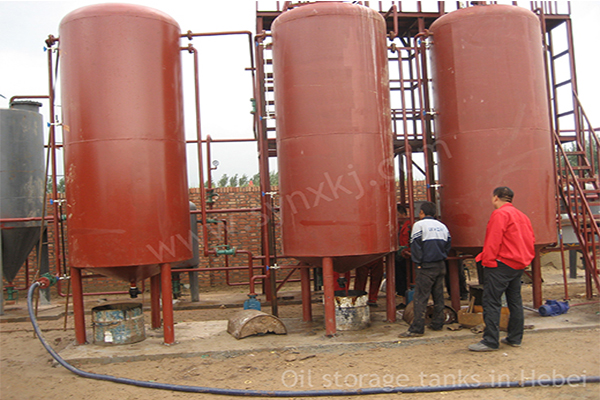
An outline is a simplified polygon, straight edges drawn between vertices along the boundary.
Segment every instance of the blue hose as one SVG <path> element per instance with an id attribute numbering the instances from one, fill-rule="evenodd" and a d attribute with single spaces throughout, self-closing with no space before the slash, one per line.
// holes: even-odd
<path id="1" fill-rule="evenodd" d="M 546 386 L 556 385 L 596 383 L 600 382 L 600 376 L 578 377 L 574 379 L 556 379 L 486 383 L 448 385 L 444 386 L 383 387 L 346 390 L 335 389 L 329 390 L 283 391 L 244 390 L 182 385 L 143 381 L 87 372 L 74 367 L 61 358 L 46 342 L 42 335 L 33 311 L 32 301 L 34 290 L 40 286 L 39 282 L 35 282 L 29 288 L 27 300 L 29 314 L 34 330 L 43 346 L 57 362 L 68 370 L 82 377 L 148 388 L 195 393 L 206 393 L 218 395 L 241 396 L 288 397 L 342 396 L 393 393 L 409 393 L 432 392 L 477 389 Z"/>

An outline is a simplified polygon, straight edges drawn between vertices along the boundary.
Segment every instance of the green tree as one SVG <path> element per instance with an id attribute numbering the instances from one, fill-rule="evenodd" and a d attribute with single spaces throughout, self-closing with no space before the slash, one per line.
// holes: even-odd
<path id="1" fill-rule="evenodd" d="M 245 174 L 240 177 L 238 183 L 240 187 L 244 187 L 248 186 L 249 179 L 247 175 Z"/>
<path id="2" fill-rule="evenodd" d="M 237 187 L 238 185 L 238 174 L 235 174 L 235 175 L 229 178 L 229 187 Z"/>
<path id="3" fill-rule="evenodd" d="M 218 186 L 221 187 L 226 187 L 229 180 L 229 178 L 227 174 L 223 174 L 218 183 Z"/>
<path id="4" fill-rule="evenodd" d="M 64 177 L 61 177 L 58 181 L 57 188 L 57 192 L 60 193 L 65 193 L 65 181 Z M 46 188 L 47 193 L 52 193 L 52 177 L 48 177 Z"/>
<path id="5" fill-rule="evenodd" d="M 269 178 L 271 186 L 278 186 L 279 184 L 279 176 L 278 171 L 270 171 L 269 176 Z M 252 180 L 254 186 L 259 186 L 260 184 L 260 173 L 256 173 L 258 174 L 253 175 Z"/>
<path id="6" fill-rule="evenodd" d="M 260 184 L 260 173 L 256 173 L 256 174 L 252 176 L 251 180 L 252 180 L 254 186 L 259 186 Z"/>
<path id="7" fill-rule="evenodd" d="M 269 175 L 270 181 L 270 185 L 273 186 L 279 186 L 279 175 L 277 170 L 277 172 L 271 171 Z"/>

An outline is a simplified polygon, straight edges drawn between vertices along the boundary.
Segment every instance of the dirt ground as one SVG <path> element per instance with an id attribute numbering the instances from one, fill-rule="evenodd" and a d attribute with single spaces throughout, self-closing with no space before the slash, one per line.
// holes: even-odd
<path id="1" fill-rule="evenodd" d="M 456 337 L 446 336 L 439 340 L 412 344 L 410 339 L 402 339 L 404 345 L 392 348 L 384 347 L 353 352 L 334 347 L 321 351 L 262 351 L 236 356 L 220 356 L 206 355 L 188 358 L 169 358 L 151 361 L 78 365 L 84 371 L 148 381 L 195 386 L 256 390 L 304 391 L 330 389 L 354 390 L 362 387 L 433 386 L 466 383 L 470 384 L 556 378 L 581 378 L 600 375 L 600 324 L 594 328 L 563 330 L 527 331 L 522 348 L 502 346 L 498 352 L 476 353 L 467 351 L 466 346 L 479 340 L 481 335 Z M 211 399 L 230 398 L 234 396 L 187 393 L 150 389 L 82 378 L 51 362 L 50 356 L 35 337 L 30 322 L 0 323 L 0 399 L 11 399 Z M 403 398 L 454 399 L 519 399 L 600 399 L 600 383 L 566 384 L 559 387 L 477 389 L 431 393 L 403 394 Z M 39 322 L 46 340 L 59 352 L 75 338 L 71 317 L 65 332 L 62 319 Z M 228 319 L 236 309 L 216 309 L 175 311 L 175 321 Z M 280 306 L 280 317 L 302 317 L 301 305 Z M 563 286 L 553 285 L 544 288 L 544 298 L 561 299 Z M 572 304 L 586 301 L 580 297 L 585 288 L 580 283 L 570 285 Z M 577 307 L 577 311 L 600 315 L 598 303 Z M 359 396 L 378 399 L 396 398 L 397 394 Z M 406 329 L 405 323 L 400 321 L 391 327 L 400 333 Z M 531 302 L 530 289 L 523 288 L 524 302 Z M 318 397 L 319 398 L 352 399 L 358 396 Z M 317 315 L 322 307 L 312 306 Z M 381 306 L 376 312 L 385 312 Z"/>

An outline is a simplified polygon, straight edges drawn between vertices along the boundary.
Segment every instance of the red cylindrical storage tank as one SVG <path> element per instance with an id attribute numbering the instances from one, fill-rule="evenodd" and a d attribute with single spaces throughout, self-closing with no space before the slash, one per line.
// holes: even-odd
<path id="1" fill-rule="evenodd" d="M 430 28 L 432 35 L 433 81 L 436 112 L 436 144 L 439 161 L 440 196 L 442 216 L 452 235 L 453 248 L 468 250 L 483 247 L 487 222 L 493 209 L 491 202 L 493 188 L 506 185 L 515 192 L 514 205 L 530 216 L 538 245 L 555 243 L 557 233 L 555 221 L 555 185 L 552 144 L 541 31 L 538 16 L 523 8 L 506 5 L 471 6 L 448 14 L 435 21 Z"/>
<path id="2" fill-rule="evenodd" d="M 142 6 L 122 4 L 99 4 L 78 9 L 64 17 L 60 25 L 60 60 L 66 176 L 69 257 L 72 265 L 79 268 L 96 268 L 98 272 L 130 281 L 160 273 L 158 263 L 177 262 L 191 258 L 190 227 L 182 98 L 182 87 L 179 26 L 171 17 L 159 11 Z"/>
<path id="3" fill-rule="evenodd" d="M 334 269 L 341 272 L 357 267 L 397 248 L 394 171 L 385 21 L 377 12 L 364 6 L 335 2 L 306 4 L 281 14 L 272 24 L 274 78 L 283 250 L 284 254 L 319 266 L 323 257 L 333 257 Z"/>

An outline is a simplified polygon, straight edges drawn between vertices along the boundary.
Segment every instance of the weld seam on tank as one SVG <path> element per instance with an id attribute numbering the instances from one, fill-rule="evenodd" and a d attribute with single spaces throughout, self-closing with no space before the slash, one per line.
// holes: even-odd
<path id="1" fill-rule="evenodd" d="M 137 380 L 87 372 L 79 369 L 68 363 L 54 351 L 44 338 L 35 317 L 33 305 L 33 296 L 36 289 L 40 287 L 40 282 L 35 282 L 30 286 L 27 299 L 28 311 L 33 328 L 42 345 L 57 362 L 71 372 L 85 378 L 100 380 L 148 388 L 193 393 L 205 393 L 222 395 L 241 396 L 285 397 L 328 396 L 355 396 L 371 394 L 398 393 L 420 393 L 463 390 L 501 388 L 558 386 L 569 384 L 600 383 L 600 376 L 585 376 L 574 379 L 554 379 L 526 381 L 499 382 L 437 386 L 395 387 L 364 388 L 352 390 L 320 390 L 298 391 L 279 391 L 230 389 L 172 384 Z"/>

